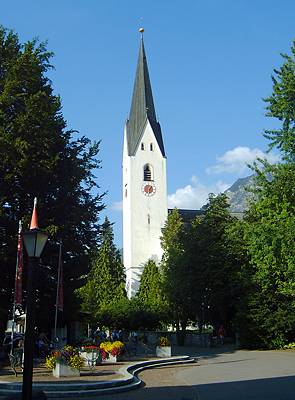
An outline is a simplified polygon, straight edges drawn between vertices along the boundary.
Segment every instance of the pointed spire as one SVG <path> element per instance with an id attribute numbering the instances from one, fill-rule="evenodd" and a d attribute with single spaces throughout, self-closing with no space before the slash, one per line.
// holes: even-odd
<path id="1" fill-rule="evenodd" d="M 37 197 L 35 197 L 34 200 L 34 206 L 32 214 L 30 226 L 30 230 L 34 229 L 38 229 L 39 228 L 38 225 L 37 207 Z"/>
<path id="2" fill-rule="evenodd" d="M 160 125 L 157 121 L 153 98 L 152 91 L 144 45 L 143 36 L 143 28 L 140 28 L 141 36 L 139 53 L 137 65 L 136 73 L 129 119 L 127 122 L 128 150 L 129 155 L 134 155 L 140 141 L 147 120 L 150 122 L 163 156 L 165 156 L 164 148 Z"/>

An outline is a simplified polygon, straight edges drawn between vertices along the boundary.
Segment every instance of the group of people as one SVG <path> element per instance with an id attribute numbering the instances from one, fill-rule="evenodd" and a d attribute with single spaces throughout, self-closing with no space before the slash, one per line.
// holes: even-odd
<path id="1" fill-rule="evenodd" d="M 97 344 L 98 344 L 104 341 L 118 341 L 116 340 L 124 341 L 124 337 L 123 336 L 124 334 L 122 330 L 117 330 L 115 329 L 111 331 L 107 330 L 100 330 L 99 327 L 93 332 L 90 330 L 87 335 Z"/>
<path id="2" fill-rule="evenodd" d="M 225 329 L 223 324 L 220 324 L 218 328 L 219 329 L 214 329 L 210 339 L 211 343 L 212 346 L 221 345 L 223 346 L 226 333 Z"/>
<path id="3" fill-rule="evenodd" d="M 45 333 L 40 333 L 37 337 L 35 343 L 35 356 L 38 358 L 45 358 L 49 353 L 52 349 L 52 347 L 53 347 L 51 343 L 48 339 Z"/>

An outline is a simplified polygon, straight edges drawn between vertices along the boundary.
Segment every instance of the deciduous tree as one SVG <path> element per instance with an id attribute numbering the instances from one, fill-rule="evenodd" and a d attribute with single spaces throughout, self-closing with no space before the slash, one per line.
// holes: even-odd
<path id="1" fill-rule="evenodd" d="M 290 55 L 283 55 L 283 65 L 278 69 L 274 71 L 273 82 L 273 93 L 266 99 L 267 105 L 267 115 L 277 119 L 282 123 L 279 129 L 265 132 L 265 136 L 269 139 L 270 148 L 276 147 L 281 153 L 282 163 L 273 166 L 264 161 L 262 170 L 255 166 L 257 174 L 257 187 L 256 191 L 257 201 L 253 203 L 248 213 L 245 238 L 247 243 L 250 260 L 249 268 L 245 271 L 250 282 L 248 295 L 245 302 L 246 306 L 244 310 L 244 341 L 249 345 L 250 337 L 255 344 L 266 347 L 279 347 L 287 341 L 294 341 L 295 335 L 295 291 L 295 244 L 294 239 L 295 217 L 295 192 L 294 188 L 295 170 L 295 48 L 293 43 Z"/>

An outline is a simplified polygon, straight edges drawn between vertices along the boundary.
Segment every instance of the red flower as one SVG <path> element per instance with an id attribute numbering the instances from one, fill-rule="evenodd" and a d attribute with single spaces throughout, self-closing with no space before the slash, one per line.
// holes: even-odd
<path id="1" fill-rule="evenodd" d="M 105 350 L 101 349 L 100 348 L 102 359 L 104 360 L 108 358 L 108 354 Z"/>

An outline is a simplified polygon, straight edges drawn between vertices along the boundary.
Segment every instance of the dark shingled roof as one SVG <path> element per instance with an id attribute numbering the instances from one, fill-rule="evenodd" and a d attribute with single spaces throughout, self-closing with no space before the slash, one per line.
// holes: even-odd
<path id="1" fill-rule="evenodd" d="M 202 216 L 204 213 L 204 211 L 200 209 L 201 210 L 183 209 L 178 209 L 178 211 L 180 215 L 185 223 L 190 223 L 198 216 Z M 168 209 L 168 213 L 170 213 L 174 210 L 172 209 Z"/>
<path id="2" fill-rule="evenodd" d="M 198 216 L 203 216 L 205 212 L 205 210 L 203 209 L 196 210 L 188 209 L 178 209 L 178 211 L 184 222 L 185 223 L 190 223 Z M 237 219 L 242 220 L 243 218 L 244 213 L 242 212 L 230 212 L 230 214 L 232 217 L 236 217 Z M 168 214 L 170 214 L 173 210 L 174 209 L 168 209 Z"/>
<path id="3" fill-rule="evenodd" d="M 134 155 L 140 141 L 142 134 L 148 120 L 149 121 L 163 156 L 165 157 L 165 153 L 161 129 L 159 122 L 157 122 L 154 104 L 146 57 L 143 40 L 143 37 L 141 40 L 135 80 L 132 101 L 129 118 L 127 121 L 127 131 L 128 155 Z"/>

